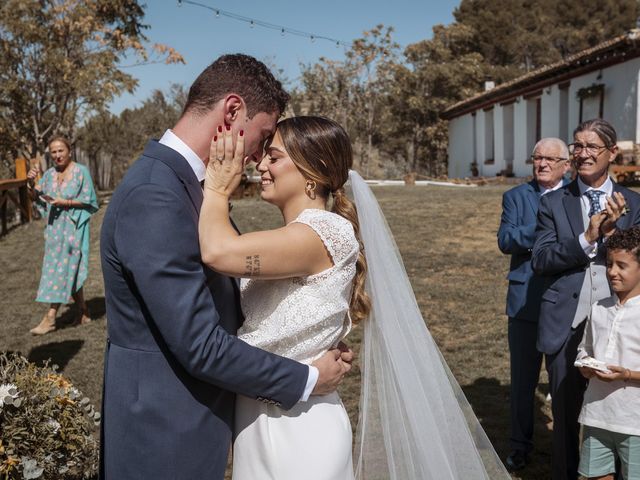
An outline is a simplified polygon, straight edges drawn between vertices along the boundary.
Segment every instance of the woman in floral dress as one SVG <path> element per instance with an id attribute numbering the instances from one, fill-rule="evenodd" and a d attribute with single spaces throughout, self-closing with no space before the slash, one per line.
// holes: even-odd
<path id="1" fill-rule="evenodd" d="M 87 277 L 89 252 L 89 220 L 91 215 L 97 211 L 98 205 L 93 183 L 87 167 L 71 160 L 71 145 L 65 138 L 55 137 L 49 144 L 49 149 L 54 165 L 45 172 L 37 185 L 38 168 L 31 169 L 28 175 L 28 185 L 37 208 L 46 222 L 44 235 L 45 239 L 45 249 L 41 276 L 36 301 L 49 304 L 49 308 L 39 324 L 30 330 L 33 335 L 44 335 L 56 329 L 55 320 L 60 304 L 69 302 L 72 296 L 79 309 L 79 314 L 75 324 L 85 324 L 91 322 L 84 298 L 82 287 Z"/>

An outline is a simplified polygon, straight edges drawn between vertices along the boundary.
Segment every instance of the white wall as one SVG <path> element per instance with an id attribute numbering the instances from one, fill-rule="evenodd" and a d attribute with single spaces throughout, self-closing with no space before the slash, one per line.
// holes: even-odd
<path id="1" fill-rule="evenodd" d="M 619 141 L 629 140 L 640 143 L 636 137 L 636 125 L 638 94 L 638 73 L 640 69 L 640 57 L 621 64 L 616 65 L 578 77 L 571 79 L 571 84 L 569 90 L 569 136 L 579 123 L 579 116 L 580 102 L 576 95 L 578 90 L 596 84 L 604 84 L 604 95 L 603 118 L 611 123 L 615 127 Z"/>
<path id="2" fill-rule="evenodd" d="M 640 57 L 623 63 L 571 79 L 569 88 L 561 92 L 557 84 L 543 89 L 541 100 L 541 137 L 560 137 L 568 143 L 572 140 L 572 132 L 579 122 L 579 112 L 580 104 L 576 94 L 579 89 L 598 83 L 605 84 L 604 97 L 603 118 L 613 124 L 618 134 L 619 141 L 631 141 L 640 144 L 640 112 L 637 105 L 640 100 Z M 484 165 L 486 157 L 485 132 L 486 111 L 476 111 L 476 151 L 479 173 L 485 176 L 494 176 L 506 167 L 509 156 L 510 139 L 503 137 L 510 130 L 504 126 L 505 108 L 495 104 L 493 110 L 494 165 Z M 512 105 L 513 111 L 513 174 L 520 177 L 531 175 L 531 165 L 526 163 L 531 153 L 531 136 L 535 134 L 535 117 L 527 107 L 528 101 L 519 96 Z M 473 161 L 473 125 L 472 116 L 470 113 L 449 121 L 449 176 L 453 178 L 470 176 L 470 165 Z M 563 108 L 563 101 L 569 104 Z"/>
<path id="3" fill-rule="evenodd" d="M 556 84 L 554 86 L 543 89 L 543 93 L 541 96 L 541 138 L 552 136 L 557 136 L 559 130 L 560 118 L 560 93 Z"/>
<path id="4" fill-rule="evenodd" d="M 466 114 L 449 121 L 449 139 L 448 154 L 449 158 L 448 167 L 448 176 L 451 178 L 458 178 L 471 176 L 470 166 L 473 161 L 473 135 L 472 131 L 473 127 L 472 114 Z"/>
<path id="5" fill-rule="evenodd" d="M 531 174 L 531 167 L 526 164 L 527 158 L 531 155 L 527 148 L 527 103 L 519 96 L 514 104 L 514 167 L 513 172 L 515 176 L 526 176 Z"/>
<path id="6" fill-rule="evenodd" d="M 502 123 L 503 155 L 505 168 L 511 167 L 514 168 L 514 136 L 515 128 L 514 124 L 515 120 L 514 113 L 514 104 L 510 104 L 502 107 Z"/>

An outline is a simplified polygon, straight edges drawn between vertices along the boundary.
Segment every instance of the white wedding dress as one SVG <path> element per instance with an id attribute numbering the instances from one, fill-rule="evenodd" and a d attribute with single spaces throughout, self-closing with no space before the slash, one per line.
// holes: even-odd
<path id="1" fill-rule="evenodd" d="M 295 221 L 311 227 L 322 240 L 333 261 L 333 267 L 315 275 L 277 280 L 243 280 L 241 287 L 245 321 L 238 333 L 238 337 L 254 346 L 309 365 L 348 334 L 351 328 L 348 311 L 359 246 L 350 222 L 339 215 L 322 210 L 303 210 Z M 315 480 L 345 480 L 354 478 L 352 456 L 352 431 L 347 413 L 337 393 L 324 396 L 311 396 L 307 402 L 300 402 L 288 411 L 262 401 L 239 396 L 236 403 L 235 438 L 233 449 L 233 480 L 240 480 Z"/>

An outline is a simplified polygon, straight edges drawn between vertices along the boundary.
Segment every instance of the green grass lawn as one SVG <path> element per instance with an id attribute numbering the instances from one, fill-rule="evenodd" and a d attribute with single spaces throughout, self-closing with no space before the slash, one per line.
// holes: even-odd
<path id="1" fill-rule="evenodd" d="M 425 321 L 501 458 L 508 454 L 509 423 L 509 377 L 506 317 L 504 307 L 509 259 L 497 250 L 496 236 L 500 215 L 501 196 L 508 186 L 489 186 L 474 188 L 416 187 L 377 187 L 375 191 L 399 247 Z M 0 314 L 0 350 L 19 351 L 33 361 L 42 362 L 49 357 L 98 406 L 100 405 L 106 320 L 102 279 L 99 258 L 99 230 L 106 205 L 92 218 L 90 274 L 84 290 L 94 321 L 89 326 L 69 327 L 76 311 L 63 307 L 59 320 L 60 330 L 43 337 L 31 337 L 28 329 L 38 323 L 46 308 L 34 301 L 38 284 L 43 252 L 43 221 L 17 227 L 0 240 L 0 296 L 2 308 Z M 549 478 L 550 454 L 550 410 L 544 399 L 548 389 L 546 376 L 543 372 L 536 407 L 535 450 L 532 456 L 532 465 L 512 478 L 531 479 Z M 243 231 L 270 228 L 281 224 L 279 210 L 256 199 L 234 201 L 232 216 Z M 340 388 L 355 429 L 359 391 L 359 374 L 356 361 L 354 370 Z M 349 335 L 348 342 L 357 352 L 359 345 L 360 327 Z"/>

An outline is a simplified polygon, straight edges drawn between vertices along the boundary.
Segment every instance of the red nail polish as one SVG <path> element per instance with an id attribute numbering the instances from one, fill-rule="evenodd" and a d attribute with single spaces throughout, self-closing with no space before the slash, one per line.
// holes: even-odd
<path id="1" fill-rule="evenodd" d="M 226 130 L 229 131 L 230 131 L 230 125 L 226 125 Z"/>
<path id="2" fill-rule="evenodd" d="M 242 130 L 240 130 L 239 135 L 240 136 L 242 137 L 244 133 L 244 131 Z"/>
<path id="3" fill-rule="evenodd" d="M 217 140 L 217 136 L 214 136 L 213 141 L 216 142 Z"/>
<path id="4" fill-rule="evenodd" d="M 221 133 L 222 133 L 223 129 L 222 131 L 222 126 L 218 126 L 218 132 Z"/>

